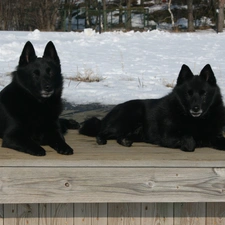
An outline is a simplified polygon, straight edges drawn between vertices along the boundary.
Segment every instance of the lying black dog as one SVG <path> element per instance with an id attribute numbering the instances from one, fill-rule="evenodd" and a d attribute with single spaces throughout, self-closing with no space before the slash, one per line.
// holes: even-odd
<path id="1" fill-rule="evenodd" d="M 97 136 L 97 144 L 106 144 L 108 139 L 116 139 L 119 144 L 126 146 L 131 146 L 133 142 L 138 141 L 146 142 L 172 148 L 179 148 L 184 151 L 194 151 L 196 147 L 211 147 L 216 149 L 225 150 L 225 139 L 222 134 L 223 127 L 225 126 L 225 111 L 220 90 L 216 82 L 216 79 L 210 65 L 206 65 L 202 70 L 199 76 L 193 74 L 187 65 L 183 65 L 179 74 L 176 85 L 171 93 L 159 99 L 137 100 L 132 100 L 118 105 L 101 120 L 94 117 L 84 122 L 81 127 L 79 132 L 84 135 Z"/>

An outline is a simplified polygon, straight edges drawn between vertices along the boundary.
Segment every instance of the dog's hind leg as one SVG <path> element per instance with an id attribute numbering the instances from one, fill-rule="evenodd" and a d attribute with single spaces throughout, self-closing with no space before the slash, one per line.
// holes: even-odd
<path id="1" fill-rule="evenodd" d="M 212 146 L 208 146 L 214 148 L 218 150 L 225 150 L 225 138 L 222 136 L 218 137 L 217 137 L 212 140 L 211 143 Z"/>
<path id="2" fill-rule="evenodd" d="M 127 147 L 131 147 L 133 143 L 133 142 L 137 142 L 144 141 L 143 134 L 143 128 L 142 126 L 138 126 L 138 127 L 132 130 L 132 132 L 128 132 L 130 133 L 126 134 L 127 131 L 124 131 L 125 135 L 118 136 L 117 139 L 117 143 L 123 146 Z"/>
<path id="3" fill-rule="evenodd" d="M 44 149 L 32 140 L 29 136 L 29 135 L 22 131 L 24 130 L 20 129 L 15 129 L 10 131 L 9 131 L 4 135 L 2 143 L 2 147 L 10 148 L 33 155 L 38 156 L 43 156 L 46 154 Z"/>
<path id="4" fill-rule="evenodd" d="M 107 144 L 107 140 L 110 139 L 115 139 L 116 137 L 114 133 L 115 132 L 113 132 L 110 130 L 103 130 L 105 131 L 101 131 L 97 134 L 96 138 L 96 142 L 100 145 L 104 145 Z"/>

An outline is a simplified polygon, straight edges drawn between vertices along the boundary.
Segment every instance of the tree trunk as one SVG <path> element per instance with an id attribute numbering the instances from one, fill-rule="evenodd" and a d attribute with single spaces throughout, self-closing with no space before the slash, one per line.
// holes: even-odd
<path id="1" fill-rule="evenodd" d="M 106 8 L 107 10 L 106 4 L 106 0 L 103 0 L 103 27 L 105 32 L 107 29 L 107 22 L 108 24 L 107 19 L 107 13 Z"/>
<path id="2" fill-rule="evenodd" d="M 127 11 L 126 15 L 127 13 L 126 22 L 126 28 L 127 30 L 131 30 L 132 25 L 131 22 L 131 0 L 128 0 L 127 5 Z"/>
<path id="3" fill-rule="evenodd" d="M 172 12 L 171 9 L 171 4 L 172 0 L 169 0 L 168 5 L 168 10 L 170 14 L 171 17 L 172 29 L 174 29 L 174 25 L 175 25 L 174 21 L 174 17 Z"/>
<path id="4" fill-rule="evenodd" d="M 224 22 L 224 8 L 225 0 L 219 0 L 219 6 L 218 15 L 218 19 L 217 32 L 223 32 Z"/>
<path id="5" fill-rule="evenodd" d="M 122 4 L 122 0 L 120 0 L 119 3 L 119 24 L 122 24 L 123 22 L 123 13 Z"/>
<path id="6" fill-rule="evenodd" d="M 193 32 L 194 30 L 193 11 L 193 0 L 189 0 L 187 1 L 188 13 L 188 32 Z"/>

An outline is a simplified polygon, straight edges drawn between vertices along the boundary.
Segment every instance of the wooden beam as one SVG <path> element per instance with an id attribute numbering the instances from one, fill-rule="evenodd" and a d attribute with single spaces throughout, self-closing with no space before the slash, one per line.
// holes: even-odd
<path id="1" fill-rule="evenodd" d="M 0 203 L 77 203 L 81 202 L 85 203 L 104 202 L 207 202 L 225 202 L 225 191 L 224 187 L 225 181 L 225 168 L 132 168 L 58 168 L 56 164 L 54 168 L 40 168 L 36 167 L 30 168 L 0 168 L 1 177 L 0 182 L 1 187 L 0 192 Z"/>

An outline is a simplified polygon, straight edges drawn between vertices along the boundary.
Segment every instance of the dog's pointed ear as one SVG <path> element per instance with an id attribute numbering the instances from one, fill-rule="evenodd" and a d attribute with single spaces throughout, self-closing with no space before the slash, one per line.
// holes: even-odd
<path id="1" fill-rule="evenodd" d="M 213 85 L 217 84 L 216 83 L 216 79 L 214 75 L 214 71 L 213 73 L 211 66 L 208 64 L 201 70 L 200 75 L 201 79 L 202 78 L 210 84 Z"/>
<path id="2" fill-rule="evenodd" d="M 26 44 L 25 44 L 20 57 L 19 62 L 19 66 L 24 66 L 28 64 L 30 62 L 36 59 L 37 57 L 33 46 L 31 42 L 29 41 L 27 41 Z"/>
<path id="3" fill-rule="evenodd" d="M 190 79 L 194 76 L 192 72 L 188 66 L 184 64 L 183 64 L 181 68 L 180 72 L 177 79 L 177 85 L 179 85 L 186 81 Z"/>
<path id="4" fill-rule="evenodd" d="M 46 46 L 44 52 L 43 58 L 49 58 L 56 62 L 58 64 L 60 63 L 60 59 L 59 58 L 55 47 L 52 41 L 49 41 Z"/>

